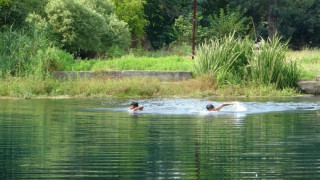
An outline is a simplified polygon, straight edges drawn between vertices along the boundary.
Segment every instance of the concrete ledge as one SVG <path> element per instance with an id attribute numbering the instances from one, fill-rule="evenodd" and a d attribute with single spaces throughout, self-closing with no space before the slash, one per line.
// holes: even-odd
<path id="1" fill-rule="evenodd" d="M 53 74 L 54 78 L 59 79 L 73 79 L 80 78 L 84 79 L 89 78 L 112 78 L 133 77 L 155 77 L 162 81 L 176 81 L 187 80 L 192 78 L 192 73 L 188 71 L 137 71 L 133 70 L 131 71 L 107 71 L 101 72 L 81 71 L 77 72 L 71 71 L 66 71 L 54 72 Z"/>
<path id="2" fill-rule="evenodd" d="M 311 94 L 318 95 L 320 94 L 320 81 L 301 81 L 297 83 L 299 84 L 298 85 L 302 92 L 307 94 Z"/>

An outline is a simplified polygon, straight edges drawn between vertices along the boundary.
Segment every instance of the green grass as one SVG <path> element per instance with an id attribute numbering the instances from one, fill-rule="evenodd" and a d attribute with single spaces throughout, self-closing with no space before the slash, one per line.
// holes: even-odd
<path id="1" fill-rule="evenodd" d="M 76 71 L 95 71 L 118 70 L 153 70 L 164 71 L 168 70 L 173 71 L 192 71 L 192 61 L 186 58 L 178 56 L 171 56 L 155 58 L 153 57 L 143 57 L 125 56 L 119 59 L 107 60 L 85 60 L 87 61 L 81 60 L 77 61 L 72 65 L 72 69 Z"/>
<path id="2" fill-rule="evenodd" d="M 320 74 L 320 50 L 311 50 L 305 49 L 307 50 L 297 51 L 288 51 L 286 54 L 286 55 L 287 60 L 292 60 L 297 61 L 300 70 L 299 79 L 302 80 L 314 80 L 316 76 L 319 76 Z"/>

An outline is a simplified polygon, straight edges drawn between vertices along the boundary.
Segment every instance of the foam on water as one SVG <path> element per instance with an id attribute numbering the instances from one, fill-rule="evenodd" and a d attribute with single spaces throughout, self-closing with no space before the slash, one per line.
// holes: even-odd
<path id="1" fill-rule="evenodd" d="M 206 104 L 212 104 L 216 107 L 225 102 L 218 102 L 212 101 L 205 99 L 191 99 L 175 98 L 171 99 L 167 98 L 160 98 L 158 99 L 148 99 L 134 100 L 130 100 L 123 102 L 108 102 L 108 107 L 104 108 L 89 108 L 86 110 L 97 111 L 119 111 L 132 113 L 155 114 L 180 114 L 203 115 L 208 115 L 227 114 L 231 114 L 235 116 L 241 116 L 246 114 L 271 112 L 284 111 L 307 110 L 320 110 L 320 102 L 241 102 L 237 101 L 233 102 L 227 102 L 234 104 L 232 105 L 223 107 L 219 112 L 215 111 L 211 112 L 206 110 Z M 129 104 L 133 101 L 137 101 L 139 105 L 144 106 L 143 111 L 129 111 Z"/>

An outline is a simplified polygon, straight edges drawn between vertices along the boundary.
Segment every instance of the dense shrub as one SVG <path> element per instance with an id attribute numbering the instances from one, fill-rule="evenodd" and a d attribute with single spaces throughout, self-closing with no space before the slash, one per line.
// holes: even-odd
<path id="1" fill-rule="evenodd" d="M 61 43 L 64 49 L 71 53 L 77 54 L 83 57 L 90 57 L 106 51 L 113 45 L 119 45 L 122 49 L 126 49 L 130 44 L 130 33 L 126 23 L 119 20 L 113 13 L 113 9 L 111 1 L 107 0 L 93 0 L 89 1 L 83 0 L 71 0 L 67 1 L 61 0 L 55 0 L 48 3 L 45 8 L 45 14 L 44 19 L 43 23 L 47 22 L 52 30 L 52 36 Z M 35 18 L 29 18 L 32 20 L 38 20 Z"/>
<path id="2" fill-rule="evenodd" d="M 240 7 L 235 9 L 235 11 L 231 11 L 228 6 L 225 10 L 221 8 L 219 14 L 214 14 L 210 15 L 206 22 L 208 23 L 202 23 L 202 21 L 205 21 L 203 17 L 200 12 L 197 12 L 197 18 L 196 39 L 196 43 L 198 44 L 202 43 L 206 40 L 213 38 L 221 38 L 234 32 L 234 36 L 244 37 L 250 29 L 250 19 L 243 14 L 246 12 L 241 10 Z M 185 43 L 183 42 L 191 43 L 192 39 L 193 23 L 193 15 L 194 14 L 190 13 L 186 16 L 180 15 L 175 21 L 174 28 L 176 33 L 178 37 L 177 41 L 180 43 Z"/>

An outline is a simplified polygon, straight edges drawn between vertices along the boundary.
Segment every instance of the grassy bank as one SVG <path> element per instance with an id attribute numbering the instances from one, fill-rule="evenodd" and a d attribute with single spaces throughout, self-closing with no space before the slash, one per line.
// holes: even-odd
<path id="1" fill-rule="evenodd" d="M 5 97 L 31 98 L 44 97 L 64 96 L 73 97 L 99 97 L 103 96 L 122 97 L 151 97 L 155 96 L 168 97 L 195 97 L 218 96 L 226 97 L 233 96 L 243 96 L 247 97 L 258 96 L 292 96 L 297 94 L 293 89 L 276 90 L 271 86 L 260 86 L 256 84 L 228 85 L 219 88 L 218 89 L 214 79 L 212 79 L 208 76 L 201 76 L 191 80 L 176 82 L 162 82 L 156 79 L 146 78 L 133 78 L 113 79 L 101 80 L 103 79 L 77 80 L 58 81 L 50 78 L 45 80 L 30 78 L 6 78 L 0 80 L 0 96 Z"/>
<path id="2" fill-rule="evenodd" d="M 308 50 L 297 52 L 291 51 L 287 52 L 287 44 L 280 43 L 279 38 L 271 41 L 262 41 L 261 46 L 256 49 L 254 40 L 246 39 L 241 39 L 231 36 L 211 41 L 198 47 L 196 59 L 192 60 L 187 52 L 191 52 L 189 46 L 183 46 L 179 48 L 163 49 L 158 52 L 151 53 L 139 52 L 132 53 L 116 59 L 107 59 L 75 60 L 73 56 L 46 41 L 45 33 L 32 30 L 28 31 L 11 31 L 0 34 L 1 39 L 0 54 L 0 96 L 27 98 L 55 96 L 117 96 L 121 97 L 142 96 L 177 96 L 184 97 L 221 96 L 287 96 L 296 95 L 296 79 L 313 79 L 318 73 L 320 52 Z M 52 79 L 50 71 L 70 71 L 78 71 L 136 70 L 183 71 L 192 71 L 196 75 L 196 79 L 178 82 L 162 82 L 156 79 L 144 78 L 100 79 L 59 81 Z M 298 61 L 299 78 L 297 74 L 297 65 L 290 60 Z"/>
<path id="3" fill-rule="evenodd" d="M 286 58 L 289 60 L 293 60 L 297 61 L 300 70 L 299 79 L 302 80 L 314 80 L 316 76 L 319 76 L 320 74 L 320 50 L 309 50 L 305 49 L 307 50 L 295 51 L 288 51 L 286 55 Z"/>

